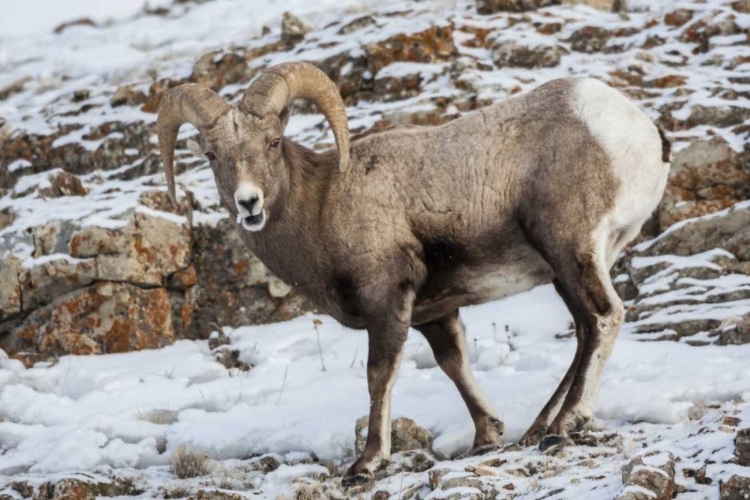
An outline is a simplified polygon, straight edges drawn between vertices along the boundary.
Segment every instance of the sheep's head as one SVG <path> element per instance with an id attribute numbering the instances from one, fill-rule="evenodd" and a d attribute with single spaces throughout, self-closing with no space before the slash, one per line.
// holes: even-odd
<path id="1" fill-rule="evenodd" d="M 326 117 L 331 125 L 339 152 L 341 171 L 346 170 L 349 162 L 349 137 L 345 108 L 336 87 L 323 72 L 308 63 L 289 63 L 270 68 L 254 81 L 237 106 L 231 106 L 208 88 L 195 84 L 182 85 L 166 92 L 159 107 L 157 130 L 171 201 L 176 202 L 174 181 L 173 156 L 178 130 L 183 123 L 192 123 L 200 131 L 200 143 L 191 146 L 195 153 L 206 158 L 210 161 L 222 199 L 244 229 L 258 232 L 266 225 L 270 210 L 279 210 L 283 207 L 284 187 L 288 172 L 283 160 L 283 132 L 289 117 L 289 104 L 296 98 L 311 99 Z"/>

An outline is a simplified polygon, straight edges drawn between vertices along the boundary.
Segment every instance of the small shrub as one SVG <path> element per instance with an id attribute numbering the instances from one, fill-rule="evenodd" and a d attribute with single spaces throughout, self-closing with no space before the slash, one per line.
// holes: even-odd
<path id="1" fill-rule="evenodd" d="M 208 456 L 201 451 L 187 448 L 183 445 L 179 445 L 172 456 L 170 463 L 172 472 L 180 479 L 192 478 L 206 475 L 211 472 Z"/>

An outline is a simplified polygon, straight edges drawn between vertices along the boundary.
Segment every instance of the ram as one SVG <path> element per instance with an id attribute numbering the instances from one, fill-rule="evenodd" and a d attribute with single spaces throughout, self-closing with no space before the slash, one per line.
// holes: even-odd
<path id="1" fill-rule="evenodd" d="M 175 199 L 173 156 L 178 129 L 189 121 L 200 132 L 199 154 L 210 160 L 223 205 L 236 220 L 247 246 L 274 274 L 306 295 L 312 303 L 347 327 L 367 330 L 369 341 L 367 376 L 371 402 L 368 435 L 364 452 L 348 470 L 345 485 L 368 482 L 390 455 L 390 396 L 409 326 L 424 334 L 440 367 L 455 384 L 467 406 L 476 428 L 472 451 L 478 453 L 499 445 L 504 427 L 471 375 L 459 308 L 503 298 L 551 281 L 575 320 L 577 351 L 567 374 L 522 439 L 523 445 L 539 444 L 543 452 L 563 447 L 570 433 L 591 420 L 602 372 L 623 322 L 623 306 L 612 285 L 608 272 L 622 248 L 636 236 L 661 199 L 669 170 L 670 143 L 650 119 L 619 92 L 594 79 L 562 79 L 549 82 L 526 94 L 494 104 L 440 126 L 397 129 L 367 136 L 350 144 L 345 107 L 335 85 L 315 65 L 291 63 L 271 67 L 255 80 L 235 107 L 205 87 L 190 83 L 167 91 L 158 110 L 157 130 L 170 196 Z M 293 99 L 311 99 L 330 123 L 337 149 L 316 153 L 283 136 Z"/>

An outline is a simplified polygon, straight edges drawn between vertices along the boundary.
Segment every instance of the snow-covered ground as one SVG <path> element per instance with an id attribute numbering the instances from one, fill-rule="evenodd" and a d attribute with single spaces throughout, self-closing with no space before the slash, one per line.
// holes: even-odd
<path id="1" fill-rule="evenodd" d="M 285 323 L 225 331 L 243 362 L 255 365 L 251 371 L 227 370 L 213 358 L 206 341 L 182 341 L 161 350 L 92 357 L 64 357 L 53 367 L 39 366 L 26 370 L 19 361 L 4 360 L 0 366 L 0 405 L 5 421 L 0 423 L 0 441 L 6 451 L 0 458 L 0 472 L 38 479 L 54 473 L 138 469 L 153 477 L 166 474 L 170 454 L 179 444 L 202 450 L 216 460 L 240 459 L 260 454 L 314 453 L 319 459 L 343 466 L 352 455 L 355 420 L 369 411 L 364 364 L 367 351 L 366 334 L 343 328 L 328 317 L 307 316 Z M 624 332 L 606 369 L 596 414 L 597 426 L 609 432 L 629 434 L 638 429 L 666 434 L 661 443 L 668 450 L 670 441 L 682 440 L 697 424 L 689 420 L 696 410 L 737 400 L 750 401 L 750 345 L 696 348 L 685 344 L 644 342 Z M 508 440 L 517 439 L 546 402 L 572 360 L 576 340 L 556 337 L 568 332 L 570 316 L 550 285 L 520 295 L 463 311 L 462 317 L 467 327 L 472 364 L 479 381 L 506 423 Z M 424 338 L 412 331 L 393 395 L 393 418 L 407 416 L 436 434 L 435 450 L 447 456 L 459 455 L 469 447 L 474 433 L 471 420 L 451 381 L 437 368 Z M 285 488 L 276 478 L 255 478 L 262 498 L 273 498 Z M 608 467 L 620 466 L 625 457 L 612 457 Z M 527 449 L 524 454 L 539 458 L 539 451 Z M 460 469 L 461 462 L 446 464 Z M 616 490 L 617 479 L 608 479 Z M 315 332 L 315 318 L 322 322 Z"/>

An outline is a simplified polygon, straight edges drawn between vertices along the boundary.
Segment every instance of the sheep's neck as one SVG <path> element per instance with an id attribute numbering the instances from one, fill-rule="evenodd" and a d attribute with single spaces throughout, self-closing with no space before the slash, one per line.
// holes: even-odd
<path id="1" fill-rule="evenodd" d="M 321 253 L 315 249 L 320 247 L 320 213 L 329 188 L 334 165 L 338 157 L 334 151 L 318 154 L 285 138 L 283 152 L 287 176 L 280 194 L 278 206 L 270 209 L 277 212 L 278 217 L 270 221 L 268 227 L 260 232 L 251 236 L 251 249 L 256 255 L 276 276 L 307 294 L 313 293 L 312 289 L 321 279 L 316 274 L 321 268 L 315 260 Z"/>

